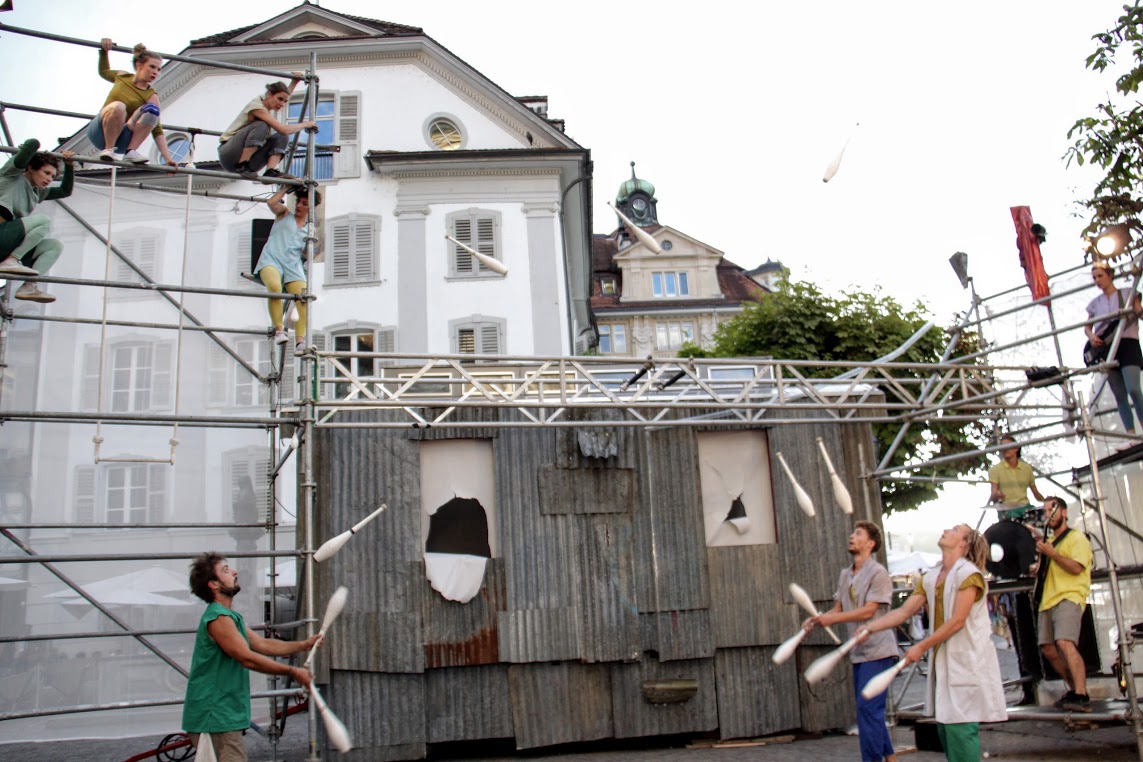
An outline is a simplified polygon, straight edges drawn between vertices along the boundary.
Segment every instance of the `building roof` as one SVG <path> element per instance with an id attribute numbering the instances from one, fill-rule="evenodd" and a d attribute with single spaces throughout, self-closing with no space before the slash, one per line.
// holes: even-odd
<path id="1" fill-rule="evenodd" d="M 622 288 L 622 272 L 614 260 L 619 251 L 617 234 L 607 235 L 597 234 L 593 236 L 593 275 L 591 305 L 593 310 L 619 309 L 645 312 L 652 311 L 690 310 L 699 307 L 734 307 L 746 302 L 757 301 L 766 293 L 766 289 L 749 277 L 744 268 L 723 257 L 717 265 L 717 276 L 723 299 L 663 299 L 621 302 Z M 613 295 L 602 295 L 600 278 L 603 274 L 616 277 L 617 293 Z M 650 231 L 663 226 L 656 225 L 646 228 Z"/>
<path id="2" fill-rule="evenodd" d="M 415 35 L 424 33 L 422 28 L 399 24 L 341 13 L 319 6 L 314 5 L 307 0 L 297 6 L 278 16 L 285 15 L 299 8 L 308 6 L 373 29 L 379 34 L 390 35 Z M 214 46 L 228 43 L 247 32 L 268 23 L 265 21 L 235 29 L 218 33 L 190 41 L 190 47 L 203 46 Z"/>

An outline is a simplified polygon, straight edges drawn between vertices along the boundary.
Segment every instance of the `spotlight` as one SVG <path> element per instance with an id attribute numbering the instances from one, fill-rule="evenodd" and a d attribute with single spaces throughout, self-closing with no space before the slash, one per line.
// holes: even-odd
<path id="1" fill-rule="evenodd" d="M 968 273 L 968 255 L 964 252 L 957 252 L 949 258 L 949 262 L 961 283 L 963 288 L 967 288 L 971 279 Z"/>
<path id="2" fill-rule="evenodd" d="M 1122 254 L 1131 239 L 1131 233 L 1129 227 L 1124 223 L 1118 223 L 1107 228 L 1096 237 L 1094 246 L 1099 255 L 1105 258 L 1110 258 Z"/>

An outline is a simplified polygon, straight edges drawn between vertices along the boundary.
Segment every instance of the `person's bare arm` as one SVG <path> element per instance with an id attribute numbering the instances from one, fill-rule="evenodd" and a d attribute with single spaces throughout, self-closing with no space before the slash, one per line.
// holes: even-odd
<path id="1" fill-rule="evenodd" d="M 899 607 L 880 617 L 871 621 L 862 628 L 862 632 L 871 633 L 895 628 L 904 623 L 927 605 L 926 595 L 915 591 L 911 596 Z M 867 634 L 863 640 L 868 637 Z"/>
<path id="2" fill-rule="evenodd" d="M 270 198 L 266 202 L 270 210 L 274 215 L 276 219 L 280 219 L 290 212 L 289 208 L 284 202 L 284 198 L 291 189 L 290 186 L 283 186 Z"/>
<path id="3" fill-rule="evenodd" d="M 220 616 L 207 624 L 207 632 L 223 652 L 240 663 L 243 667 L 269 675 L 279 675 L 291 677 L 308 689 L 312 683 L 312 674 L 306 668 L 296 667 L 278 662 L 262 654 L 255 652 L 239 632 L 234 621 L 229 616 Z"/>
<path id="4" fill-rule="evenodd" d="M 877 601 L 869 601 L 863 606 L 847 612 L 843 611 L 839 601 L 832 610 L 811 618 L 809 621 L 819 626 L 829 626 L 835 624 L 855 622 L 864 622 L 874 618 L 880 605 Z"/>
<path id="5" fill-rule="evenodd" d="M 1036 542 L 1037 551 L 1041 554 L 1050 558 L 1052 562 L 1058 565 L 1062 570 L 1071 575 L 1078 575 L 1084 572 L 1085 568 L 1081 563 L 1060 553 L 1058 549 L 1050 543 L 1042 540 Z"/>

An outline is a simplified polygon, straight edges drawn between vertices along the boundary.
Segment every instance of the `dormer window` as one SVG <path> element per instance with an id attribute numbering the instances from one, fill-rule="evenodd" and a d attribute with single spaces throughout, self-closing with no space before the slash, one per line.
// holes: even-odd
<path id="1" fill-rule="evenodd" d="M 605 276 L 600 279 L 601 293 L 602 295 L 613 296 L 617 294 L 617 289 L 616 278 L 613 276 Z"/>
<path id="2" fill-rule="evenodd" d="M 671 298 L 683 296 L 689 296 L 689 289 L 688 274 L 684 272 L 652 272 L 652 288 L 653 296 L 657 298 Z"/>

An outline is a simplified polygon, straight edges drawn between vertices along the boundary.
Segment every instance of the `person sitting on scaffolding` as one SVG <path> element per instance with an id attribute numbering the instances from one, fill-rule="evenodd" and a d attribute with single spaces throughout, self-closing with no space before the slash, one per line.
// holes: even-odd
<path id="1" fill-rule="evenodd" d="M 137 150 L 150 132 L 161 155 L 169 166 L 174 167 L 176 163 L 169 150 L 160 121 L 160 103 L 158 95 L 151 85 L 159 74 L 161 58 L 141 44 L 135 46 L 132 62 L 135 69 L 134 73 L 110 69 L 108 51 L 116 45 L 110 38 L 102 38 L 99 56 L 99 75 L 113 85 L 100 112 L 89 124 L 85 135 L 95 148 L 100 149 L 99 158 L 106 161 L 123 160 L 139 164 L 148 163 L 148 157 Z"/>
<path id="2" fill-rule="evenodd" d="M 991 493 L 990 502 L 1002 504 L 1003 508 L 997 512 L 1000 519 L 1020 520 L 1031 506 L 1026 493 L 1030 490 L 1036 500 L 1042 502 L 1043 498 L 1036 487 L 1033 469 L 1029 464 L 1020 459 L 1021 450 L 1011 436 L 1004 436 L 999 439 L 999 443 L 1013 445 L 1002 450 L 1002 461 L 989 469 L 988 480 L 991 485 Z"/>
<path id="3" fill-rule="evenodd" d="M 268 239 L 256 263 L 254 274 L 260 278 L 270 292 L 281 293 L 300 294 L 306 289 L 306 273 L 303 258 L 306 242 L 306 232 L 309 209 L 308 191 L 304 188 L 281 187 L 266 203 L 275 217 Z M 284 322 L 284 299 L 270 299 L 268 307 L 274 330 L 274 343 L 285 344 L 288 338 Z M 303 350 L 307 320 L 307 303 L 300 299 L 297 303 L 298 318 L 295 328 L 296 350 Z M 285 195 L 295 194 L 295 208 L 292 212 L 284 202 Z M 321 204 L 321 194 L 315 191 L 315 206 Z"/>
<path id="4" fill-rule="evenodd" d="M 282 121 L 282 111 L 289 102 L 290 95 L 303 77 L 296 71 L 288 87 L 280 81 L 267 84 L 265 94 L 253 98 L 242 110 L 220 137 L 219 160 L 224 170 L 248 176 L 254 175 L 264 168 L 263 176 L 273 178 L 280 177 L 284 174 L 277 168 L 287 150 L 288 136 L 306 129 L 317 129 L 317 124 L 311 121 L 287 124 Z"/>
<path id="5" fill-rule="evenodd" d="M 51 231 L 51 218 L 45 215 L 31 215 L 32 210 L 42 201 L 69 197 L 73 187 L 72 151 L 64 151 L 64 167 L 61 185 L 54 188 L 50 187 L 59 173 L 60 159 L 38 151 L 40 144 L 36 139 L 29 139 L 22 144 L 17 152 L 0 170 L 0 275 L 40 276 L 45 274 L 58 258 L 64 247 L 60 241 L 48 237 Z M 17 299 L 48 303 L 55 301 L 55 297 L 41 291 L 35 283 L 25 282 L 15 293 Z"/>

